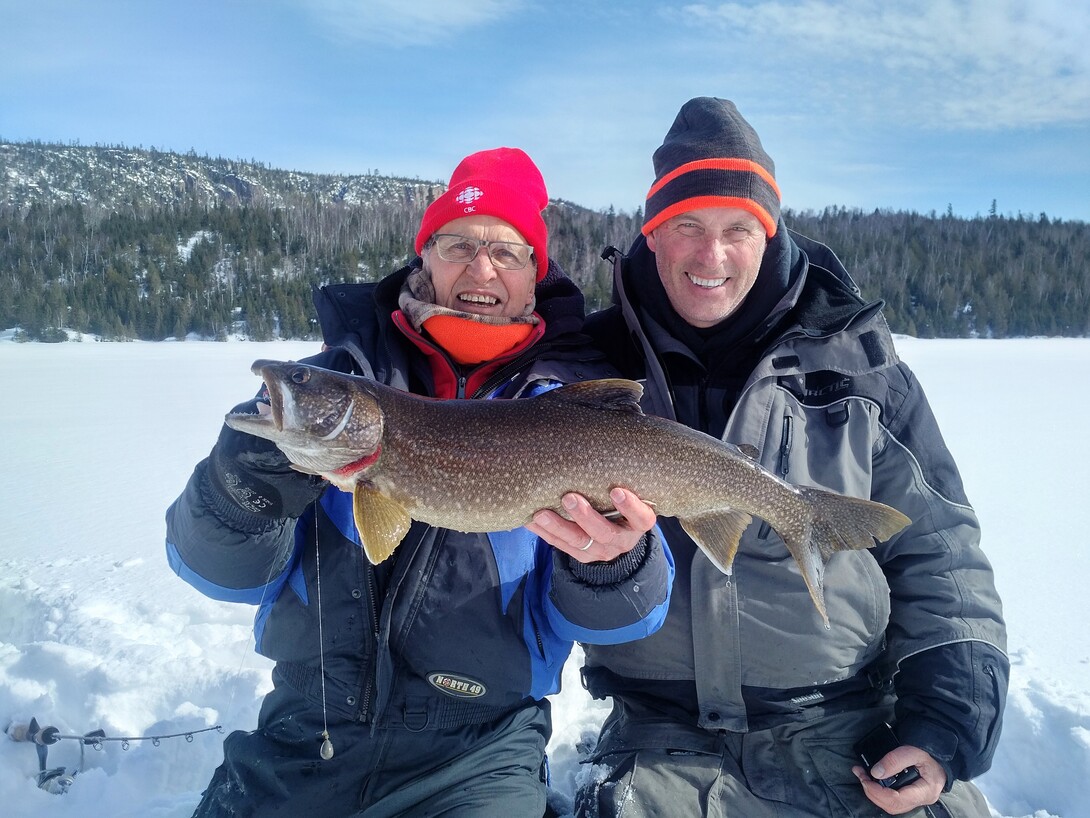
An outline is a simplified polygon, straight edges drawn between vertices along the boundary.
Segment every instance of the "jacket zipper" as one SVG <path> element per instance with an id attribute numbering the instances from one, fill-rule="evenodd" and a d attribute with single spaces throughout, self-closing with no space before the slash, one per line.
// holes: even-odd
<path id="1" fill-rule="evenodd" d="M 503 385 L 525 365 L 541 357 L 543 352 L 547 352 L 552 349 L 551 345 L 543 342 L 539 342 L 530 348 L 534 350 L 534 356 L 527 357 L 525 351 L 509 362 L 502 365 L 494 372 L 476 389 L 471 397 L 475 398 L 487 395 L 496 388 Z"/>
<path id="2" fill-rule="evenodd" d="M 369 566 L 367 573 L 368 595 L 370 599 L 369 614 L 375 653 L 371 671 L 361 691 L 357 720 L 361 723 L 367 723 L 377 677 L 380 652 L 380 615 L 373 566 Z M 520 355 L 496 371 L 475 391 L 473 397 L 485 395 L 492 389 L 508 380 L 510 376 L 516 373 L 526 361 L 525 355 Z M 457 398 L 464 398 L 468 377 L 459 373 L 457 385 Z M 544 658 L 545 653 L 543 640 L 536 622 L 533 623 L 535 640 L 540 653 Z M 453 364 L 442 349 L 435 347 L 453 369 Z"/>
<path id="3" fill-rule="evenodd" d="M 537 622 L 533 616 L 529 616 L 532 625 L 536 643 L 539 653 L 543 660 L 546 658 L 542 636 Z"/>
<path id="4" fill-rule="evenodd" d="M 788 477 L 790 466 L 789 459 L 792 446 L 792 439 L 793 429 L 791 415 L 785 415 L 782 422 L 781 433 L 781 443 L 778 456 L 777 470 L 780 477 L 786 481 Z M 758 533 L 758 538 L 765 541 L 773 529 L 767 521 L 762 520 Z"/>
<path id="5" fill-rule="evenodd" d="M 372 602 L 370 607 L 372 630 L 374 642 L 374 658 L 372 662 L 372 670 L 361 693 L 361 700 L 364 704 L 359 711 L 358 721 L 366 724 L 370 715 L 372 736 L 378 725 L 378 720 L 382 713 L 377 707 L 373 714 L 368 712 L 372 707 L 380 662 L 385 653 L 381 644 L 382 634 L 382 625 L 373 565 L 368 573 L 368 584 Z M 392 601 L 401 589 L 405 576 L 390 576 L 384 598 Z M 430 525 L 412 545 L 411 550 L 415 551 L 419 543 L 435 528 Z M 431 566 L 422 579 L 423 583 L 430 582 Z M 433 552 L 433 559 L 441 544 L 439 539 Z M 408 544 L 404 540 L 399 548 L 408 548 Z M 381 710 L 385 710 L 386 702 L 381 702 Z M 396 677 L 396 672 L 391 674 L 391 678 Z"/>
<path id="6" fill-rule="evenodd" d="M 366 572 L 367 593 L 369 600 L 368 612 L 373 644 L 373 652 L 372 671 L 365 680 L 361 693 L 357 719 L 361 723 L 367 723 L 378 667 L 380 633 L 378 624 L 379 620 L 379 615 L 377 595 L 377 584 L 374 572 L 374 567 L 369 565 Z"/>

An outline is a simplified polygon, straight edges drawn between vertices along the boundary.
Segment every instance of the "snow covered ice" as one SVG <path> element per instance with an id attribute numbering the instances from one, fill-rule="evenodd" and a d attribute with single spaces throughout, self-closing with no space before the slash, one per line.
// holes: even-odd
<path id="1" fill-rule="evenodd" d="M 271 665 L 252 651 L 252 607 L 209 601 L 173 575 L 165 562 L 163 513 L 215 440 L 224 412 L 259 386 L 248 366 L 257 358 L 294 359 L 318 351 L 313 343 L 115 343 L 17 344 L 6 334 L 0 342 L 0 728 L 31 719 L 75 736 L 101 727 L 109 737 L 190 733 L 189 737 L 85 748 L 86 768 L 65 795 L 46 794 L 34 784 L 38 763 L 33 745 L 0 738 L 0 810 L 4 815 L 189 817 L 221 755 L 222 738 L 231 730 L 253 728 Z M 1084 517 L 1090 480 L 1090 438 L 1080 420 L 1090 389 L 1080 374 L 1090 372 L 1090 340 L 899 340 L 897 346 L 923 382 L 980 516 L 1007 618 L 1013 667 L 1004 731 L 992 770 L 978 781 L 996 815 L 1005 818 L 1090 817 L 1090 636 L 1083 597 L 1090 566 Z M 592 740 L 607 705 L 590 701 L 578 682 L 578 650 L 565 671 L 564 691 L 554 699 L 555 734 L 550 746 L 556 803 L 566 810 L 579 775 L 578 746 Z M 77 741 L 61 741 L 49 748 L 49 765 L 74 767 L 80 758 Z M 195 732 L 220 724 L 224 732 Z"/>

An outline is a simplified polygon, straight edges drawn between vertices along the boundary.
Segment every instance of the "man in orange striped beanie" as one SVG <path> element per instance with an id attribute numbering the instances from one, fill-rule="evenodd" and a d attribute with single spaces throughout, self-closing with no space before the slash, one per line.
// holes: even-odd
<path id="1" fill-rule="evenodd" d="M 657 151 L 642 233 L 626 256 L 613 249 L 615 306 L 588 318 L 585 328 L 624 376 L 644 382 L 643 409 L 752 450 L 763 466 L 790 482 L 886 503 L 914 520 L 904 531 L 868 550 L 813 555 L 812 569 L 823 577 L 825 619 L 812 602 L 782 540 L 758 520 L 744 530 L 728 576 L 712 565 L 674 518 L 659 519 L 678 569 L 669 615 L 657 634 L 625 645 L 587 645 L 583 681 L 594 697 L 614 699 L 593 757 L 595 775 L 584 777 L 575 808 L 578 817 L 689 815 L 804 818 L 898 814 L 988 817 L 988 806 L 969 780 L 988 769 L 998 740 L 1009 671 L 1001 605 L 980 540 L 979 524 L 919 383 L 897 354 L 879 301 L 865 302 L 842 264 L 829 248 L 786 229 L 774 166 L 753 128 L 730 101 L 702 96 L 684 104 Z M 572 525 L 596 525 L 593 510 L 572 514 Z M 886 743 L 862 740 L 874 730 Z"/>

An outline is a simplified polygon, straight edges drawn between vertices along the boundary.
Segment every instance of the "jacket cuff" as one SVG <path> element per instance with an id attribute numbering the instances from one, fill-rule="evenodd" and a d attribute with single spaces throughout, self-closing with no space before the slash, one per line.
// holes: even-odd
<path id="1" fill-rule="evenodd" d="M 576 579 L 587 585 L 596 586 L 609 586 L 625 581 L 638 571 L 645 563 L 650 552 L 650 547 L 646 533 L 631 550 L 608 562 L 582 563 L 561 552 L 562 559 L 567 560 L 567 567 Z"/>
<path id="2" fill-rule="evenodd" d="M 926 649 L 903 660 L 894 681 L 897 697 L 895 708 L 898 734 L 904 743 L 920 747 L 934 757 L 948 771 L 947 789 L 957 780 L 970 780 L 989 769 L 1000 731 L 1007 688 L 1009 661 L 998 647 L 985 642 L 965 641 L 950 643 Z"/>
<path id="3" fill-rule="evenodd" d="M 958 778 L 953 768 L 952 763 L 956 755 L 959 741 L 956 734 L 937 723 L 921 717 L 912 715 L 897 722 L 895 731 L 901 744 L 914 746 L 925 751 L 942 766 L 946 775 L 946 780 L 943 791 L 949 792 Z"/>

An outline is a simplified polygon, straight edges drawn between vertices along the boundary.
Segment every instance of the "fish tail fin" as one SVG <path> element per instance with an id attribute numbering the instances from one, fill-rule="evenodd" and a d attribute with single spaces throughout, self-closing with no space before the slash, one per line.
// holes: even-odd
<path id="1" fill-rule="evenodd" d="M 814 537 L 826 561 L 833 553 L 845 550 L 862 550 L 889 539 L 911 523 L 910 519 L 899 511 L 887 505 L 874 501 L 849 496 L 814 488 L 799 488 L 802 494 L 815 510 L 813 522 Z"/>
<path id="2" fill-rule="evenodd" d="M 719 510 L 678 520 L 682 527 L 709 559 L 725 574 L 729 574 L 742 534 L 753 519 L 745 512 L 730 510 Z"/>
<path id="3" fill-rule="evenodd" d="M 873 501 L 851 497 L 819 489 L 801 487 L 800 492 L 813 510 L 808 537 L 784 535 L 785 543 L 797 562 L 812 599 L 827 628 L 829 623 L 822 590 L 825 563 L 838 551 L 862 550 L 889 539 L 910 523 L 910 519 L 892 507 Z"/>

